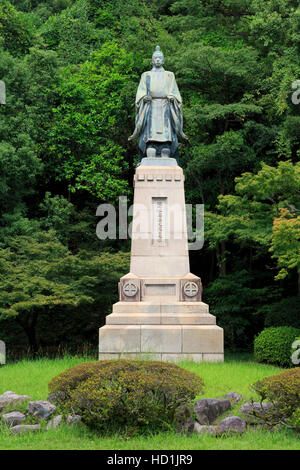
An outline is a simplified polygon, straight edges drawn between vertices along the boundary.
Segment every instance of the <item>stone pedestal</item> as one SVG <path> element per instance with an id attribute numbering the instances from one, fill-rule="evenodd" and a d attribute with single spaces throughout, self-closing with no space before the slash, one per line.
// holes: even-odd
<path id="1" fill-rule="evenodd" d="M 208 361 L 223 361 L 223 329 L 217 326 L 215 317 L 209 313 L 208 305 L 201 301 L 202 287 L 200 278 L 190 273 L 186 222 L 183 172 L 174 159 L 164 159 L 156 158 L 143 162 L 136 170 L 134 178 L 134 200 L 130 273 L 120 279 L 119 288 L 119 302 L 114 304 L 112 313 L 106 317 L 106 325 L 99 329 L 99 359 L 126 357 L 135 358 L 150 358 L 177 362 L 181 360 Z"/>

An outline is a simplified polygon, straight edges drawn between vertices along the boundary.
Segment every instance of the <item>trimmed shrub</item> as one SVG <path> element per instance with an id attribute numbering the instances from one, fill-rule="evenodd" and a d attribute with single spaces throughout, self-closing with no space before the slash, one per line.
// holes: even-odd
<path id="1" fill-rule="evenodd" d="M 139 430 L 139 431 L 168 429 L 172 424 L 176 424 L 176 416 L 179 408 L 185 407 L 190 408 L 192 400 L 203 390 L 203 381 L 199 376 L 174 364 L 152 361 L 141 361 L 120 359 L 84 363 L 71 368 L 53 378 L 49 384 L 51 398 L 59 407 L 62 413 L 72 413 L 81 415 L 83 422 L 92 428 L 102 431 Z"/>
<path id="2" fill-rule="evenodd" d="M 292 415 L 290 420 L 289 421 L 291 425 L 295 427 L 299 432 L 300 430 L 300 407 L 298 407 L 294 413 Z"/>
<path id="3" fill-rule="evenodd" d="M 278 424 L 278 423 L 291 425 L 300 430 L 300 410 L 299 406 L 300 402 L 300 368 L 297 367 L 272 376 L 267 377 L 255 383 L 250 387 L 261 397 L 261 401 L 266 400 L 273 403 L 275 405 L 268 411 L 267 420 L 274 424 Z"/>
<path id="4" fill-rule="evenodd" d="M 296 337 L 300 335 L 300 330 L 292 327 L 284 327 L 272 327 L 264 329 L 254 340 L 254 355 L 258 361 L 287 367 L 291 367 L 293 365 L 291 360 L 292 350 L 292 344 Z"/>

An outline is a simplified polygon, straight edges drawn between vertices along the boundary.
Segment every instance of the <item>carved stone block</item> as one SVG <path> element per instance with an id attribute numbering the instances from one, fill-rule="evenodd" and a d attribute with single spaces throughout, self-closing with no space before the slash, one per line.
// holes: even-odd
<path id="1" fill-rule="evenodd" d="M 131 279 L 129 278 L 125 278 L 127 279 L 121 279 L 118 285 L 119 289 L 119 297 L 120 301 L 131 302 L 139 302 L 141 299 L 141 291 L 140 280 L 135 278 Z"/>
<path id="2" fill-rule="evenodd" d="M 180 300 L 182 301 L 195 302 L 201 302 L 202 292 L 202 286 L 201 279 L 199 278 L 192 278 L 190 279 L 186 278 L 182 280 L 181 281 L 181 293 L 180 291 L 181 296 Z"/>

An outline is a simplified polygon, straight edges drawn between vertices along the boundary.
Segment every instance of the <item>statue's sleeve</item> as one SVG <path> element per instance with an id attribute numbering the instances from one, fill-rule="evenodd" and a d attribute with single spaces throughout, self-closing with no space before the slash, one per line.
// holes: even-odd
<path id="1" fill-rule="evenodd" d="M 136 97 L 136 101 L 135 102 L 137 106 L 139 105 L 140 101 L 143 97 L 147 95 L 146 82 L 146 76 L 144 72 L 141 77 L 139 85 L 137 91 Z"/>
<path id="2" fill-rule="evenodd" d="M 168 96 L 170 96 L 175 97 L 180 104 L 182 104 L 182 99 L 176 82 L 174 73 L 170 72 L 168 72 L 170 75 L 171 76 L 170 85 Z"/>
<path id="3" fill-rule="evenodd" d="M 134 133 L 127 140 L 132 140 L 138 137 L 144 130 L 147 121 L 150 105 L 150 103 L 146 103 L 141 99 L 147 95 L 146 82 L 146 76 L 144 72 L 141 77 L 140 84 L 139 84 L 136 96 L 136 111 L 135 128 Z"/>
<path id="4" fill-rule="evenodd" d="M 171 78 L 169 92 L 168 97 L 172 97 L 176 99 L 170 103 L 170 108 L 172 121 L 174 128 L 175 133 L 179 136 L 183 138 L 184 140 L 188 140 L 187 136 L 184 134 L 183 129 L 182 103 L 182 100 L 173 72 L 168 72 L 171 74 Z"/>

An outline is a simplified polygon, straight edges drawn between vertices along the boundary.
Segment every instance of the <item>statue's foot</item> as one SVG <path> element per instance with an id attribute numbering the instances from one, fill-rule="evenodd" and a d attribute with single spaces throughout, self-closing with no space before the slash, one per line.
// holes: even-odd
<path id="1" fill-rule="evenodd" d="M 164 158 L 169 158 L 170 156 L 170 149 L 168 148 L 163 148 L 161 151 L 161 157 Z"/>
<path id="2" fill-rule="evenodd" d="M 148 147 L 146 151 L 146 154 L 148 158 L 155 158 L 156 156 L 156 149 L 152 147 Z"/>

